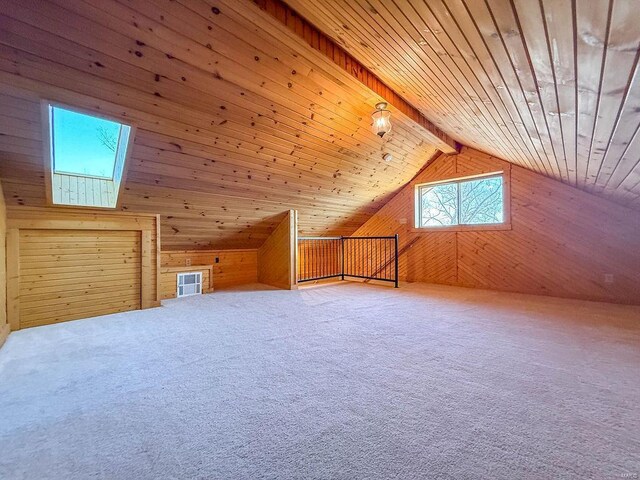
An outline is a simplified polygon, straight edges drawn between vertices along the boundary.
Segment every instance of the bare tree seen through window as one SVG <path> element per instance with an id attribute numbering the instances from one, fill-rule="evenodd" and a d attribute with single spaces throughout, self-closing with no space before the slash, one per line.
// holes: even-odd
<path id="1" fill-rule="evenodd" d="M 112 128 L 108 128 L 104 126 L 97 126 L 96 129 L 97 137 L 99 141 L 104 147 L 115 155 L 117 150 L 119 129 Z M 107 172 L 102 169 L 100 171 L 100 176 L 107 176 Z"/>
<path id="2" fill-rule="evenodd" d="M 116 133 L 113 129 L 109 129 L 103 126 L 98 126 L 96 129 L 98 138 L 101 144 L 107 148 L 110 151 L 114 153 L 116 152 L 117 144 L 118 139 Z"/>
<path id="3" fill-rule="evenodd" d="M 457 218 L 457 206 L 458 184 L 454 183 L 447 184 L 437 185 L 421 188 L 421 226 L 442 226 L 455 225 L 458 223 Z"/>
<path id="4" fill-rule="evenodd" d="M 437 185 L 421 187 L 419 192 L 420 210 L 420 227 L 437 226 L 485 224 L 503 223 L 503 192 L 502 177 L 491 177 L 483 179 L 448 183 Z"/>

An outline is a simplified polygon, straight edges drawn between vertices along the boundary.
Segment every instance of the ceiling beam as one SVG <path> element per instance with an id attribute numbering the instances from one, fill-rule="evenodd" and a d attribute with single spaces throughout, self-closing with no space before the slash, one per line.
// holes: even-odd
<path id="1" fill-rule="evenodd" d="M 317 28 L 280 0 L 253 0 L 256 5 L 293 31 L 314 49 L 320 52 L 400 112 L 419 125 L 430 143 L 443 153 L 454 154 L 459 152 L 460 145 L 443 131 L 425 117 L 421 113 L 358 61 Z"/>

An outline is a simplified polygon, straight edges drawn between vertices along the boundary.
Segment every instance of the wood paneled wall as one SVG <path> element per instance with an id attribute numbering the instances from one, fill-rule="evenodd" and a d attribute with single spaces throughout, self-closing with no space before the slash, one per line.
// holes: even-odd
<path id="1" fill-rule="evenodd" d="M 159 305 L 158 271 L 159 247 L 159 221 L 157 216 L 114 213 L 95 213 L 88 210 L 14 207 L 8 209 L 7 227 L 8 317 L 12 330 L 125 311 Z"/>
<path id="2" fill-rule="evenodd" d="M 213 289 L 219 289 L 237 285 L 256 283 L 258 279 L 257 266 L 257 249 L 236 249 L 234 250 L 202 250 L 180 251 L 163 251 L 161 255 L 161 267 L 174 266 L 186 266 L 188 258 L 192 265 L 213 265 Z"/>
<path id="3" fill-rule="evenodd" d="M 508 163 L 469 148 L 464 148 L 458 156 L 442 156 L 436 159 L 356 232 L 356 235 L 400 235 L 400 276 L 403 280 L 435 283 L 527 293 L 625 303 L 640 304 L 640 213 L 516 166 L 511 167 L 511 230 L 490 231 L 439 232 L 433 231 L 413 232 L 414 184 L 488 172 L 510 168 Z M 614 283 L 605 283 L 605 274 L 614 274 Z"/>
<path id="4" fill-rule="evenodd" d="M 291 289 L 295 288 L 297 283 L 296 270 L 297 240 L 297 212 L 290 210 L 285 214 L 284 218 L 264 243 L 258 250 L 258 282 L 284 289 Z"/>
<path id="5" fill-rule="evenodd" d="M 7 300 L 6 291 L 7 286 L 6 277 L 7 279 L 6 270 L 6 210 L 4 198 L 2 191 L 2 186 L 0 183 L 0 347 L 3 345 L 8 335 L 10 330 L 7 318 Z"/>

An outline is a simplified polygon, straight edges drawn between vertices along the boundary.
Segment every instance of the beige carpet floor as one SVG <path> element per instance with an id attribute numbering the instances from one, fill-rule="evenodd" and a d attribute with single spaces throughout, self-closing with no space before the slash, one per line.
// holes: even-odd
<path id="1" fill-rule="evenodd" d="M 13 332 L 0 353 L 0 478 L 5 479 L 532 479 L 638 478 L 640 474 L 640 308 L 427 285 L 405 285 L 398 289 L 349 283 L 292 291 L 242 289 L 171 301 L 159 308 Z"/>

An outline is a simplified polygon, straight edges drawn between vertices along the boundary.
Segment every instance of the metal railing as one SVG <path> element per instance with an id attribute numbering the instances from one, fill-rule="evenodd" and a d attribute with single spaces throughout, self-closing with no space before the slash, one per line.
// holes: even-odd
<path id="1" fill-rule="evenodd" d="M 342 278 L 348 277 L 391 282 L 398 288 L 398 235 L 393 236 L 359 237 L 298 237 L 298 282 L 305 282 L 333 278 Z"/>

